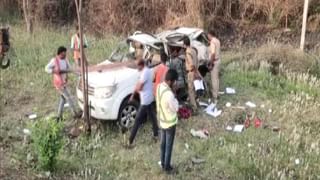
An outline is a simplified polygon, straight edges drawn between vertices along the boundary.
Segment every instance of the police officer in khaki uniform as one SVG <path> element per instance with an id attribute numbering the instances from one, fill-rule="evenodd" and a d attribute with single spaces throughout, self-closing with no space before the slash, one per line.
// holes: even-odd
<path id="1" fill-rule="evenodd" d="M 218 98 L 219 86 L 219 76 L 220 64 L 221 60 L 220 59 L 220 40 L 218 39 L 217 38 L 214 31 L 209 31 L 208 36 L 208 38 L 210 42 L 210 62 L 209 69 L 211 72 L 212 90 L 212 97 L 214 102 L 217 103 Z"/>
<path id="2" fill-rule="evenodd" d="M 197 77 L 198 79 L 198 71 L 197 69 L 198 65 L 197 58 L 197 54 L 196 50 L 191 47 L 190 44 L 190 40 L 187 36 L 183 40 L 183 44 L 185 49 L 186 47 L 186 56 L 185 61 L 187 73 L 188 89 L 188 93 L 190 102 L 193 109 L 194 114 L 198 113 L 197 112 L 198 106 L 196 100 L 196 95 L 194 85 L 194 81 Z"/>

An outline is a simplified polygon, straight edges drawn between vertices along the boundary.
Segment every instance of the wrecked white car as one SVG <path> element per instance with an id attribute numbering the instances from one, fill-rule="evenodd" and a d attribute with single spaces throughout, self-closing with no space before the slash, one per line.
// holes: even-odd
<path id="1" fill-rule="evenodd" d="M 107 120 L 119 120 L 120 125 L 128 128 L 132 126 L 139 106 L 139 98 L 132 102 L 128 101 L 134 89 L 139 77 L 139 73 L 134 64 L 134 49 L 131 45 L 135 42 L 141 43 L 143 50 L 143 58 L 150 60 L 149 64 L 151 67 L 160 63 L 159 52 L 161 47 L 163 49 L 163 43 L 155 37 L 149 34 L 140 33 L 136 33 L 129 37 L 125 42 L 121 42 L 117 48 L 112 53 L 109 59 L 93 67 L 89 67 L 88 82 L 89 103 L 91 116 L 98 119 Z M 83 101 L 82 84 L 80 81 L 77 90 L 78 103 L 82 109 L 83 107 Z"/>

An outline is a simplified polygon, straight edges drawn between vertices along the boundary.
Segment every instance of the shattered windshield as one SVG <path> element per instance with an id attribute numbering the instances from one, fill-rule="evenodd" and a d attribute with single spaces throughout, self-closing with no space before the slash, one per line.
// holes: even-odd
<path id="1" fill-rule="evenodd" d="M 110 56 L 110 61 L 115 62 L 124 62 L 135 59 L 134 58 L 134 51 L 132 52 L 130 44 L 126 43 L 126 41 L 121 41 L 118 45 L 116 49 L 114 50 Z"/>

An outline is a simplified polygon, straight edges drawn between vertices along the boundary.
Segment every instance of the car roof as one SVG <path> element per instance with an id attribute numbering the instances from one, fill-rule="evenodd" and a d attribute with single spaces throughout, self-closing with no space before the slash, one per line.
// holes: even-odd
<path id="1" fill-rule="evenodd" d="M 179 27 L 174 30 L 178 33 L 179 33 L 189 36 L 195 33 L 199 34 L 197 33 L 201 32 L 202 34 L 203 30 L 199 28 L 182 27 L 181 27 Z"/>
<path id="2" fill-rule="evenodd" d="M 178 27 L 176 28 L 167 30 L 160 33 L 156 35 L 161 40 L 166 42 L 172 46 L 181 46 L 183 45 L 182 38 L 185 36 L 187 36 L 192 40 L 196 39 L 200 34 L 204 32 L 203 30 L 199 28 L 182 27 Z"/>
<path id="3" fill-rule="evenodd" d="M 127 40 L 130 41 L 134 41 L 139 42 L 139 43 L 148 45 L 153 46 L 158 43 L 161 43 L 161 41 L 154 36 L 150 34 L 138 32 L 133 35 L 129 36 Z"/>

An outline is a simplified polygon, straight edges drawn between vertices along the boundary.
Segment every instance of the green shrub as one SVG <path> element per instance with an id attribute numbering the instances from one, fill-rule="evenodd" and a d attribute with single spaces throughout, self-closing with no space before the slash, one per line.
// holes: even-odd
<path id="1" fill-rule="evenodd" d="M 55 121 L 56 120 L 50 119 L 42 119 L 38 121 L 37 121 L 32 128 L 32 135 L 31 135 L 33 147 L 38 159 L 38 167 L 44 170 L 48 170 L 53 171 L 55 168 L 57 161 L 57 159 L 58 155 L 64 144 L 64 138 L 62 132 L 63 124 Z"/>

